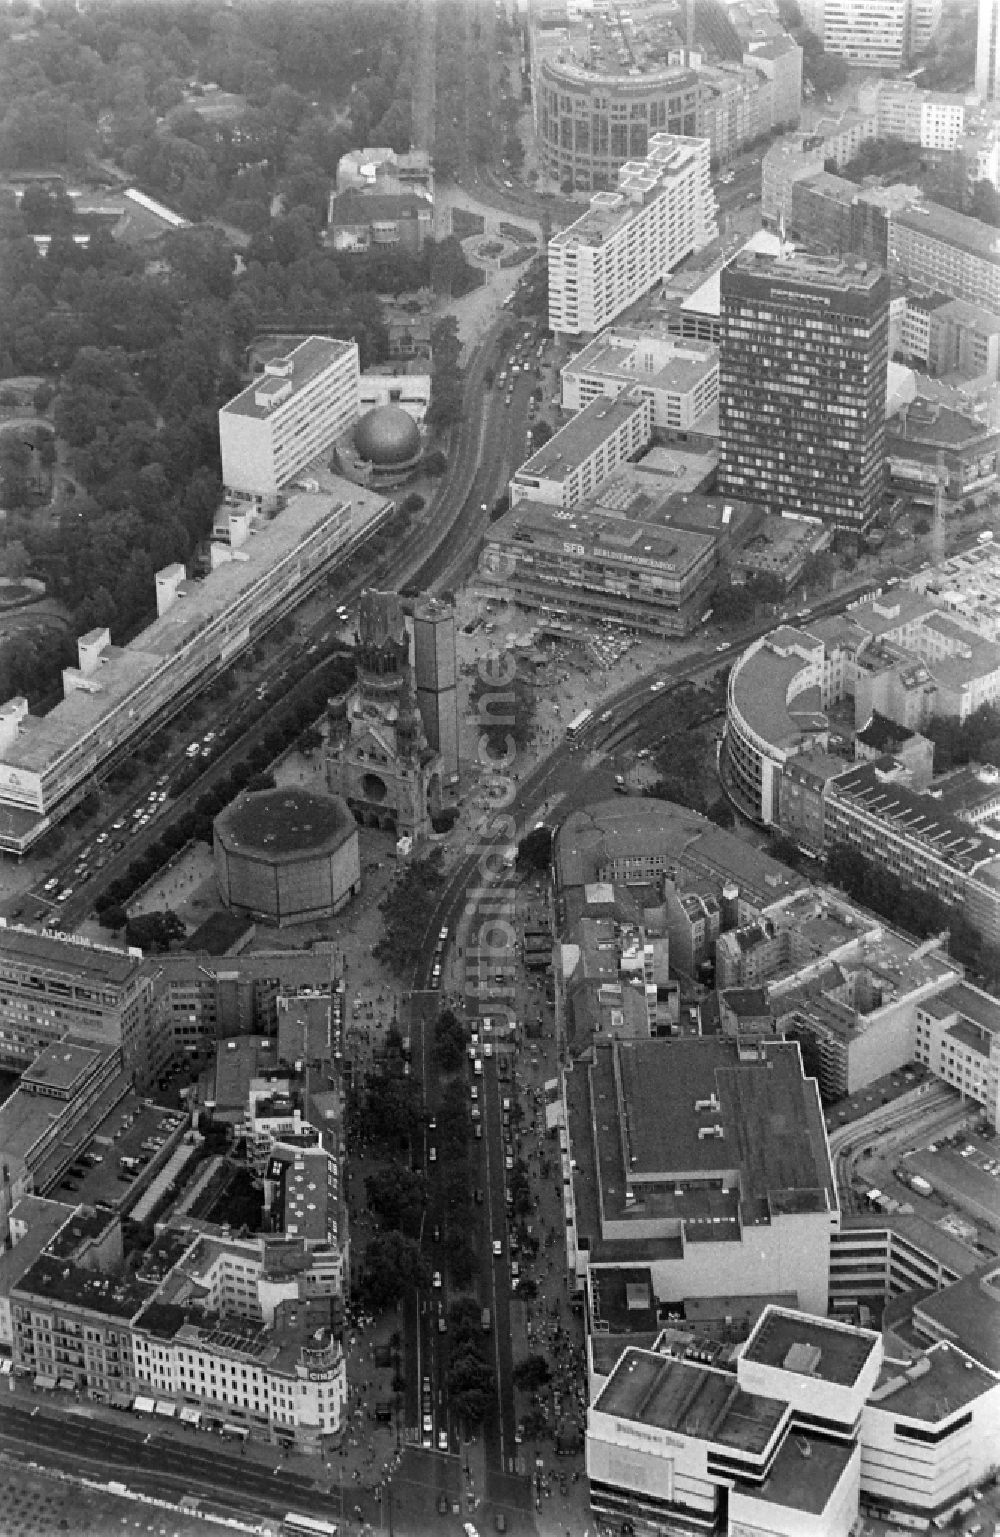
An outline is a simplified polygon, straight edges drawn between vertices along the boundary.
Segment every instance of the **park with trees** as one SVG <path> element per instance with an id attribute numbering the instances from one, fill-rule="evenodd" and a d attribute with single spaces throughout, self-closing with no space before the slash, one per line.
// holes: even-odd
<path id="1" fill-rule="evenodd" d="M 3 695 L 25 694 L 36 710 L 58 695 L 62 667 L 74 659 L 72 636 L 106 625 L 123 645 L 155 616 L 154 572 L 169 563 L 195 564 L 220 499 L 217 409 L 243 386 L 246 346 L 260 329 L 320 332 L 357 339 L 363 368 L 386 359 L 388 344 L 380 296 L 423 288 L 455 296 L 477 281 L 456 240 L 429 241 L 420 255 L 395 253 L 364 261 L 323 247 L 326 200 L 342 154 L 370 142 L 408 149 L 419 8 L 402 0 L 343 0 L 335 9 L 307 1 L 290 9 L 268 0 L 239 15 L 201 0 L 179 7 L 108 0 L 79 12 L 67 5 L 36 12 L 17 0 L 0 20 L 0 171 L 44 167 L 53 177 L 0 206 L 0 378 L 40 377 L 33 409 L 46 420 L 35 452 L 19 433 L 0 432 L 0 491 L 7 514 L 0 564 L 38 577 L 68 616 L 65 639 L 5 648 Z M 77 215 L 65 188 L 69 177 L 111 185 L 117 178 L 137 185 L 193 222 L 162 237 L 154 251 L 115 239 L 99 215 Z M 445 433 L 461 412 L 456 337 L 444 327 L 432 401 L 432 427 Z M 218 91 L 228 93 L 231 111 L 218 116 L 207 110 Z"/>

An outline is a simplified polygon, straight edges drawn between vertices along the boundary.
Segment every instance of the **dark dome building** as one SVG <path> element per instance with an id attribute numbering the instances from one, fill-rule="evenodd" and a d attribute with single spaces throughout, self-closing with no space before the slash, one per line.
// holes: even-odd
<path id="1" fill-rule="evenodd" d="M 294 788 L 242 794 L 215 819 L 213 845 L 215 873 L 220 895 L 228 908 L 277 925 L 310 921 L 336 914 L 360 888 L 360 861 L 357 828 L 353 814 L 341 796 L 318 794 Z"/>
<path id="2" fill-rule="evenodd" d="M 420 432 L 413 418 L 401 407 L 391 404 L 369 410 L 358 422 L 354 431 L 354 448 L 360 460 L 370 467 L 373 482 L 400 481 L 416 470 L 421 457 L 422 447 Z"/>

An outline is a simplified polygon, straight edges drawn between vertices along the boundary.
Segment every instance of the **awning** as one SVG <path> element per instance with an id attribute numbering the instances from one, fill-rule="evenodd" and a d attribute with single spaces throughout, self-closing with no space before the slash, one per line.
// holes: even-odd
<path id="1" fill-rule="evenodd" d="M 58 1389 L 66 1391 L 74 1391 L 76 1386 L 74 1378 L 63 1376 L 58 1379 L 57 1384 Z"/>
<path id="2" fill-rule="evenodd" d="M 12 1361 L 8 1358 L 4 1357 L 0 1359 L 0 1375 L 7 1375 L 11 1373 L 12 1369 Z"/>
<path id="3" fill-rule="evenodd" d="M 111 1407 L 122 1410 L 127 1410 L 132 1408 L 133 1400 L 131 1395 L 119 1392 L 112 1391 L 110 1395 L 110 1403 Z"/>
<path id="4" fill-rule="evenodd" d="M 225 1436 L 230 1436 L 242 1439 L 246 1439 L 250 1433 L 246 1427 L 224 1422 L 222 1425 L 222 1434 Z"/>
<path id="5" fill-rule="evenodd" d="M 176 1406 L 174 1402 L 170 1401 L 158 1400 L 155 1405 L 155 1413 L 159 1416 L 166 1418 L 173 1418 L 176 1413 Z"/>
<path id="6" fill-rule="evenodd" d="M 47 1390 L 55 1389 L 57 1382 L 56 1376 L 42 1373 L 36 1373 L 34 1381 L 35 1386 Z"/>
<path id="7" fill-rule="evenodd" d="M 136 1413 L 140 1413 L 151 1414 L 155 1413 L 155 1401 L 150 1397 L 140 1395 L 135 1398 L 133 1407 Z"/>
<path id="8" fill-rule="evenodd" d="M 179 1419 L 183 1422 L 195 1426 L 199 1425 L 201 1420 L 201 1414 L 200 1410 L 187 1406 L 185 1406 L 180 1409 Z"/>

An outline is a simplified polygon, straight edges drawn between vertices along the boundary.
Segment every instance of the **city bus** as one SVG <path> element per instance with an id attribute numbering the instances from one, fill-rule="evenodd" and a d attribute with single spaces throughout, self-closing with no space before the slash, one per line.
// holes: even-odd
<path id="1" fill-rule="evenodd" d="M 281 1528 L 281 1537 L 336 1537 L 339 1529 L 337 1524 L 289 1511 L 284 1518 Z"/>
<path id="2" fill-rule="evenodd" d="M 594 719 L 593 710 L 586 708 L 566 726 L 566 738 L 570 741 L 577 740 Z"/>

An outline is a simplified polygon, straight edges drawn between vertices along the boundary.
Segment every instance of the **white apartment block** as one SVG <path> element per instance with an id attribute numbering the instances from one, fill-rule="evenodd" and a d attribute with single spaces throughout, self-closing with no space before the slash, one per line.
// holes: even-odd
<path id="1" fill-rule="evenodd" d="M 262 375 L 219 410 L 219 426 L 223 484 L 231 498 L 269 511 L 276 503 L 278 492 L 312 461 L 332 447 L 334 441 L 359 418 L 359 354 L 356 342 L 309 336 L 283 357 L 268 362 Z"/>
<path id="2" fill-rule="evenodd" d="M 713 345 L 680 338 L 664 330 L 654 331 L 648 328 L 617 327 L 604 332 L 566 365 L 561 372 L 562 405 L 565 410 L 578 411 L 597 398 L 614 398 L 630 387 L 653 402 L 652 427 L 664 430 L 686 430 L 693 427 L 699 418 L 718 404 L 719 350 Z"/>
<path id="3" fill-rule="evenodd" d="M 941 994 L 922 1001 L 915 1010 L 913 1059 L 923 1063 L 938 1077 L 968 1098 L 983 1106 L 990 1124 L 998 1127 L 998 1076 L 1000 1072 L 1000 1005 L 995 998 L 968 983 L 959 982 Z"/>
<path id="4" fill-rule="evenodd" d="M 859 107 L 862 112 L 875 112 L 878 138 L 893 137 L 930 149 L 950 152 L 956 148 L 975 105 L 974 98 L 962 94 L 922 90 L 915 81 L 903 79 L 881 79 L 863 86 L 859 92 Z"/>
<path id="5" fill-rule="evenodd" d="M 629 161 L 620 169 L 618 191 L 594 194 L 589 211 L 550 240 L 548 248 L 549 323 L 551 330 L 568 335 L 596 334 L 686 258 L 718 237 L 715 200 L 710 179 L 710 141 L 662 133 L 653 135 L 645 161 Z"/>
<path id="6" fill-rule="evenodd" d="M 613 399 L 597 398 L 583 409 L 516 472 L 509 484 L 511 508 L 525 499 L 571 510 L 592 493 L 620 464 L 633 457 L 650 442 L 652 427 L 652 400 L 632 390 Z M 572 542 L 572 527 L 567 523 L 566 540 Z"/>
<path id="7" fill-rule="evenodd" d="M 918 36 L 929 37 L 929 27 L 936 26 L 933 7 L 924 0 L 804 0 L 801 9 L 805 25 L 819 37 L 826 52 L 840 55 L 850 64 L 898 70 L 907 60 L 911 49 L 911 26 L 915 21 Z"/>

